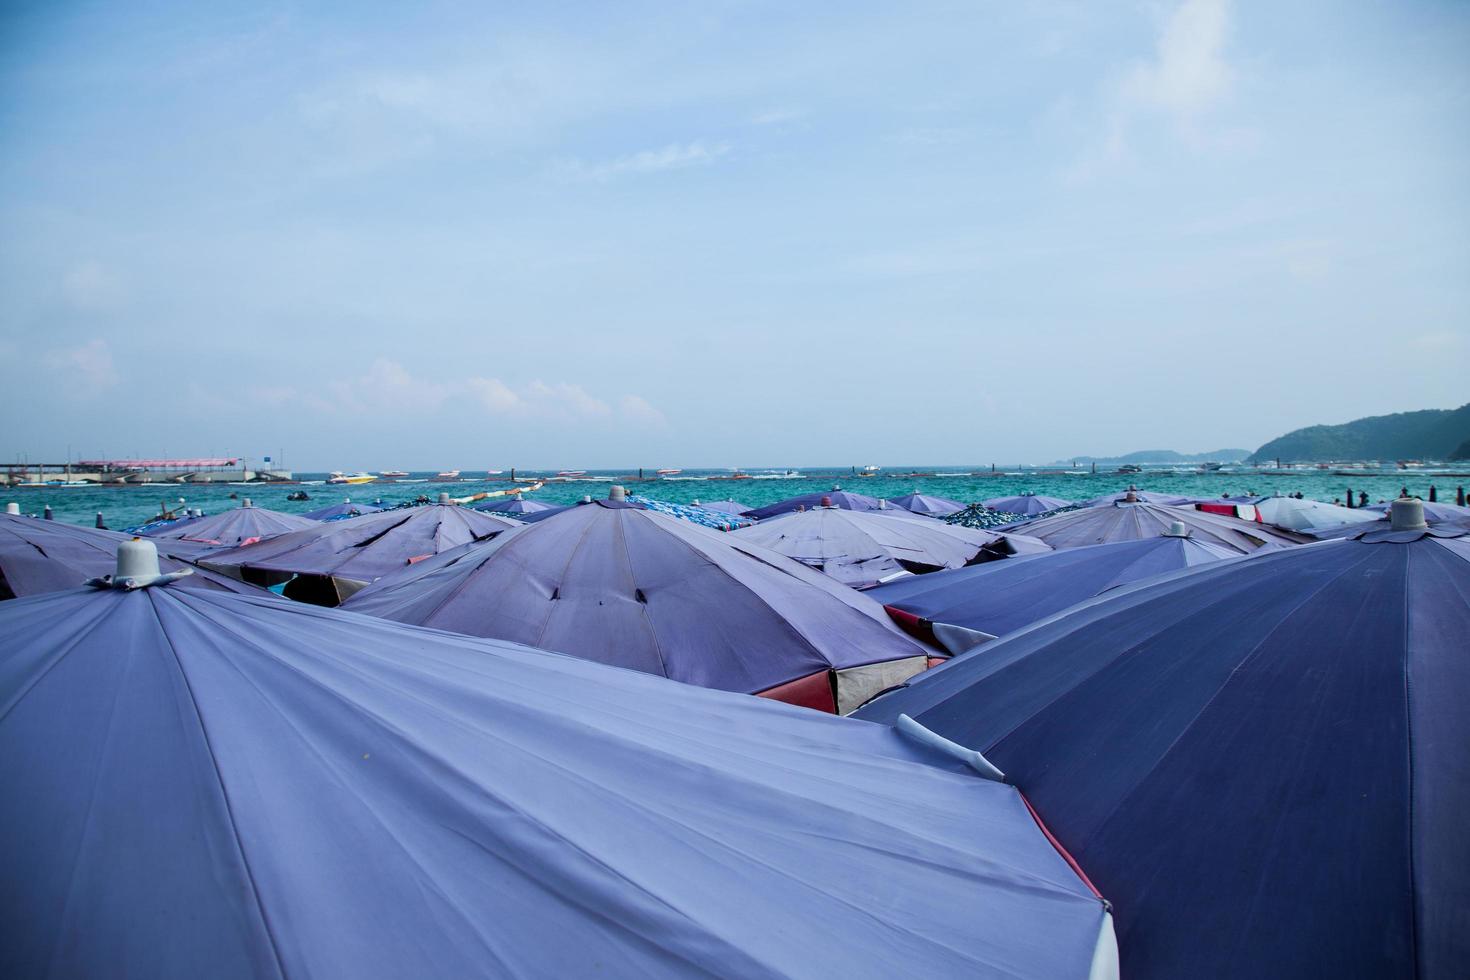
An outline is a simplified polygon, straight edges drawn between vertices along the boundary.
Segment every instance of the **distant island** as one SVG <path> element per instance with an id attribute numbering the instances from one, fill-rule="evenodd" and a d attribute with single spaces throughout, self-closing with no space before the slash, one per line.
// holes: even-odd
<path id="1" fill-rule="evenodd" d="M 1118 456 L 1099 457 L 1080 455 L 1057 461 L 1050 465 L 1089 464 L 1094 463 L 1108 465 L 1133 464 L 1137 465 L 1156 464 L 1177 464 L 1210 462 L 1229 463 L 1238 462 L 1250 456 L 1252 451 L 1245 449 L 1222 449 L 1203 453 L 1185 454 L 1171 449 L 1138 451 Z"/>
<path id="2" fill-rule="evenodd" d="M 1317 425 L 1295 430 L 1270 441 L 1250 455 L 1249 462 L 1262 463 L 1271 461 L 1314 462 L 1338 460 L 1470 459 L 1470 403 L 1455 409 L 1432 409 L 1363 418 L 1339 425 Z"/>

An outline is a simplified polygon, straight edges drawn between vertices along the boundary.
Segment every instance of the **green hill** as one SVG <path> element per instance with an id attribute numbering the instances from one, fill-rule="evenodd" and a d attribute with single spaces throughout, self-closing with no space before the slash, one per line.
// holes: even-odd
<path id="1" fill-rule="evenodd" d="M 1455 409 L 1435 409 L 1364 418 L 1338 425 L 1318 425 L 1296 430 L 1266 443 L 1251 457 L 1251 462 L 1264 462 L 1276 459 L 1297 462 L 1348 460 L 1446 459 L 1470 453 L 1470 403 Z"/>

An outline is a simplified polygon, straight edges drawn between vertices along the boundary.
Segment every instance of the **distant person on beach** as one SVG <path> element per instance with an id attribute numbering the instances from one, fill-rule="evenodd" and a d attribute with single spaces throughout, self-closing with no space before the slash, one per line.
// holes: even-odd
<path id="1" fill-rule="evenodd" d="M 1368 506 L 1368 496 L 1366 491 L 1359 491 L 1359 496 L 1358 507 L 1361 508 Z"/>

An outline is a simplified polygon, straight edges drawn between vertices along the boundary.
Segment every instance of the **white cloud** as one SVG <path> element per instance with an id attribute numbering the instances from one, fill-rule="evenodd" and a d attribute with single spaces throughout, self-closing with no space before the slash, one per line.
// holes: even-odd
<path id="1" fill-rule="evenodd" d="M 481 376 L 436 380 L 417 376 L 396 361 L 378 357 L 361 376 L 326 382 L 318 391 L 306 392 L 287 386 L 258 386 L 247 389 L 247 396 L 256 403 L 275 407 L 295 401 L 313 410 L 334 413 L 369 414 L 385 412 L 433 415 L 449 407 L 451 402 L 467 403 L 471 410 L 503 418 L 520 417 L 569 421 L 611 419 L 616 414 L 609 403 L 574 383 L 535 380 L 517 387 L 497 378 Z M 663 422 L 662 412 L 638 395 L 623 395 L 618 401 L 618 417 L 630 421 Z"/>
<path id="2" fill-rule="evenodd" d="M 1154 105 L 1181 116 L 1190 116 L 1209 109 L 1229 94 L 1235 74 L 1225 60 L 1223 50 L 1229 26 L 1229 0 L 1185 0 L 1164 23 L 1153 60 L 1135 65 L 1124 81 L 1122 89 L 1125 98 L 1140 103 Z"/>
<path id="3" fill-rule="evenodd" d="M 792 122 L 802 118 L 806 115 L 805 111 L 799 109 L 787 107 L 771 109 L 758 113 L 751 118 L 751 123 L 755 125 L 766 126 Z"/>
<path id="4" fill-rule="evenodd" d="M 64 372 L 81 380 L 86 386 L 97 390 L 110 389 L 118 383 L 119 379 L 107 341 L 100 339 L 94 339 L 78 347 L 54 349 L 44 355 L 44 363 L 51 369 Z"/>
<path id="5" fill-rule="evenodd" d="M 1233 151 L 1249 150 L 1259 142 L 1256 133 L 1246 128 L 1219 125 L 1212 117 L 1227 103 L 1237 80 L 1237 73 L 1225 56 L 1231 16 L 1230 0 L 1183 0 L 1162 22 L 1151 58 L 1131 64 L 1106 90 L 1101 136 L 1065 174 L 1070 181 L 1086 181 L 1130 158 L 1130 133 L 1149 118 L 1166 120 L 1175 136 L 1191 148 Z"/>
<path id="6" fill-rule="evenodd" d="M 78 310 L 95 311 L 109 308 L 114 305 L 118 297 L 118 283 L 116 277 L 99 262 L 88 260 L 73 267 L 66 272 L 62 280 L 63 291 L 70 304 Z"/>
<path id="7" fill-rule="evenodd" d="M 604 181 L 625 175 L 647 174 L 709 165 L 729 153 L 733 147 L 727 142 L 709 143 L 694 141 L 686 144 L 672 143 L 658 149 L 648 150 L 603 161 L 593 162 L 571 159 L 558 161 L 557 168 L 563 175 L 577 179 Z"/>
<path id="8" fill-rule="evenodd" d="M 639 395 L 626 395 L 619 401 L 619 409 L 621 417 L 628 421 L 640 424 L 654 426 L 663 426 L 667 424 L 667 420 L 663 413 Z"/>

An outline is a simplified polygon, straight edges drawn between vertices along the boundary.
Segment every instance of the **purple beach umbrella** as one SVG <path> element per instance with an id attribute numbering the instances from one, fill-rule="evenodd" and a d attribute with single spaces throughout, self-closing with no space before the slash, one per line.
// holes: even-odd
<path id="1" fill-rule="evenodd" d="M 932 517 L 942 517 L 963 510 L 966 505 L 950 499 L 922 494 L 918 491 L 909 494 L 888 499 L 889 506 L 909 512 Z"/>
<path id="2" fill-rule="evenodd" d="M 827 507 L 856 511 L 871 511 L 880 509 L 880 499 L 842 490 L 835 486 L 832 490 L 796 496 L 751 510 L 742 516 L 760 520 L 804 510 Z"/>
<path id="3" fill-rule="evenodd" d="M 1111 589 L 1143 579 L 1236 556 L 1237 552 L 1218 544 L 1168 533 L 1152 538 L 1066 549 L 902 579 L 864 593 L 885 605 L 897 623 L 916 636 L 956 654 L 1025 627 Z"/>
<path id="4" fill-rule="evenodd" d="M 477 512 L 457 505 L 442 503 L 410 508 L 393 509 L 345 521 L 311 522 L 309 528 L 250 545 L 211 554 L 200 559 L 210 568 L 269 585 L 287 581 L 286 596 L 325 605 L 335 605 L 369 583 L 393 571 L 466 543 L 483 540 L 520 524 L 507 517 Z"/>
<path id="5" fill-rule="evenodd" d="M 254 506 L 247 498 L 240 507 L 204 517 L 187 518 L 165 524 L 152 526 L 142 533 L 156 541 L 179 540 L 226 548 L 264 540 L 289 532 L 317 527 L 317 522 L 307 517 L 283 513 Z"/>
<path id="6" fill-rule="evenodd" d="M 898 519 L 871 512 L 859 512 L 826 507 L 792 514 L 732 533 L 737 537 L 785 555 L 854 588 L 867 588 L 894 576 L 960 567 L 973 562 L 987 549 L 995 558 L 1015 553 L 1048 551 L 1049 546 L 1021 535 L 1003 536 L 981 530 L 915 518 Z"/>
<path id="7" fill-rule="evenodd" d="M 1010 525 L 1007 529 L 1039 539 L 1058 550 L 1128 540 L 1152 539 L 1180 523 L 1195 540 L 1224 546 L 1239 554 L 1291 546 L 1312 540 L 1308 536 L 1268 525 L 1200 511 L 1193 508 L 1139 502 L 1123 502 L 1080 509 Z"/>
<path id="8" fill-rule="evenodd" d="M 0 600 L 78 587 L 87 581 L 113 572 L 118 543 L 132 540 L 132 536 L 117 532 L 13 515 L 0 515 Z M 181 588 L 255 594 L 265 591 L 179 559 L 191 557 L 201 549 L 186 542 L 163 541 L 158 544 L 164 549 L 159 561 L 166 573 L 189 569 L 192 574 L 177 583 Z"/>
<path id="9" fill-rule="evenodd" d="M 379 512 L 384 509 L 378 506 L 357 502 L 353 502 L 349 498 L 340 503 L 326 506 L 306 513 L 300 516 L 317 521 L 328 521 L 341 520 Z"/>
<path id="10" fill-rule="evenodd" d="M 1057 510 L 1062 508 L 1074 506 L 1075 502 L 1059 498 L 1027 493 L 1015 496 L 993 498 L 982 501 L 983 506 L 995 511 L 1029 517 Z"/>
<path id="11" fill-rule="evenodd" d="M 1355 537 L 1221 561 L 1117 589 L 950 661 L 858 711 L 858 717 L 891 724 L 905 717 L 983 756 L 1023 791 L 1058 839 L 1117 908 L 1122 976 L 1137 980 L 1267 977 L 1447 978 L 1461 976 L 1470 957 L 1470 833 L 1470 712 L 1470 529 L 1427 525 L 1411 509 L 1398 508 L 1387 530 L 1356 530 Z"/>
<path id="12" fill-rule="evenodd" d="M 306 605 L 158 585 L 132 589 L 80 589 L 0 603 L 0 767 L 1 975 L 158 978 L 355 977 L 453 978 L 993 975 L 1029 980 L 1097 977 L 1116 963 L 1109 909 L 1046 836 L 1019 793 L 912 735 L 508 644 L 421 629 Z"/>
<path id="13" fill-rule="evenodd" d="M 929 652 L 899 631 L 876 604 L 823 576 L 744 540 L 739 532 L 723 533 L 621 501 L 607 500 L 575 507 L 544 521 L 503 534 L 491 542 L 444 554 L 385 578 L 350 598 L 344 608 L 406 623 L 524 643 L 586 659 L 670 677 L 685 683 L 744 693 L 758 693 L 830 711 L 849 711 L 874 693 L 927 667 Z"/>

